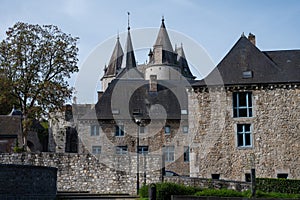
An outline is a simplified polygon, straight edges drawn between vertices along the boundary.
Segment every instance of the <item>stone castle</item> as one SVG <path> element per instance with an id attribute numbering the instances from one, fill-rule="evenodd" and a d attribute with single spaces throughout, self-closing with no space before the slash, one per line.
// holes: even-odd
<path id="1" fill-rule="evenodd" d="M 255 37 L 252 33 L 247 37 L 243 34 L 229 52 L 208 76 L 201 80 L 196 80 L 190 69 L 182 47 L 173 49 L 164 21 L 162 20 L 156 41 L 149 53 L 149 63 L 137 66 L 129 26 L 126 44 L 124 53 L 118 37 L 108 65 L 104 67 L 104 75 L 101 79 L 103 91 L 99 92 L 98 102 L 94 105 L 79 105 L 67 106 L 64 113 L 55 113 L 57 119 L 50 122 L 49 150 L 54 152 L 89 153 L 101 156 L 105 155 L 132 156 L 161 156 L 164 162 L 163 166 L 166 170 L 185 176 L 231 180 L 248 181 L 250 177 L 250 169 L 255 168 L 257 172 L 257 177 L 284 178 L 300 179 L 300 173 L 300 121 L 300 50 L 262 51 L 256 47 Z"/>

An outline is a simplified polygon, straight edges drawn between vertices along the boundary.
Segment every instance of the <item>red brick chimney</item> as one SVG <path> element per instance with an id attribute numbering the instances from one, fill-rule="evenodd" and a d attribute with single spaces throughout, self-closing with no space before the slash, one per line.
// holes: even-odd
<path id="1" fill-rule="evenodd" d="M 248 38 L 248 39 L 252 44 L 256 46 L 256 42 L 255 35 L 251 33 L 249 33 Z"/>

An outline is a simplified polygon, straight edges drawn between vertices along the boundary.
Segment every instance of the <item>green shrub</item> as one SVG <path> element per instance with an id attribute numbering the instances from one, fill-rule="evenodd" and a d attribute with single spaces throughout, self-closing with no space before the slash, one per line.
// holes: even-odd
<path id="1" fill-rule="evenodd" d="M 157 183 L 156 186 L 156 194 L 157 200 L 166 200 L 171 199 L 171 195 L 192 195 L 194 194 L 201 189 L 189 186 L 186 186 L 179 184 L 165 182 L 163 183 Z M 140 188 L 139 193 L 140 197 L 144 198 L 148 197 L 148 186 L 142 186 L 144 187 Z"/>
<path id="2" fill-rule="evenodd" d="M 149 186 L 147 185 L 143 185 L 139 190 L 139 196 L 143 198 L 147 198 L 148 196 L 148 190 Z"/>
<path id="3" fill-rule="evenodd" d="M 295 194 L 299 194 L 300 192 L 300 180 L 283 179 L 265 178 L 257 178 L 256 181 L 256 189 L 265 192 L 288 193 Z"/>
<path id="4" fill-rule="evenodd" d="M 298 199 L 300 198 L 300 194 L 291 194 L 283 193 L 269 192 L 271 193 L 261 191 L 257 191 L 256 193 L 256 197 L 261 198 L 285 198 Z"/>
<path id="5" fill-rule="evenodd" d="M 233 190 L 225 189 L 203 189 L 203 190 L 196 193 L 194 194 L 197 196 L 210 196 L 227 197 L 244 197 L 245 195 L 244 193 Z"/>

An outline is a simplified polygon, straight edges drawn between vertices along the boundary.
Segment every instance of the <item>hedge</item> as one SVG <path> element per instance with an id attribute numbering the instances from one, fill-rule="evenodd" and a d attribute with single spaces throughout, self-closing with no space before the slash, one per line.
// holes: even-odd
<path id="1" fill-rule="evenodd" d="M 156 194 L 157 200 L 166 200 L 171 199 L 171 195 L 189 195 L 194 194 L 199 191 L 201 191 L 201 189 L 189 186 L 184 186 L 184 185 L 166 182 L 162 183 L 157 183 L 156 185 L 156 189 L 157 193 Z M 148 185 L 144 186 L 139 190 L 139 196 L 143 198 L 148 197 Z"/>
<path id="2" fill-rule="evenodd" d="M 273 192 L 280 193 L 299 194 L 300 192 L 300 180 L 284 179 L 266 178 L 257 178 L 256 181 L 256 189 L 265 192 Z"/>

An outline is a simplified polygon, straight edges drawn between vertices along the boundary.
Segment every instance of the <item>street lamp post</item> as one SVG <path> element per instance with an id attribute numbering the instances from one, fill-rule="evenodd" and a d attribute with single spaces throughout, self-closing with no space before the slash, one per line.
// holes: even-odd
<path id="1" fill-rule="evenodd" d="M 137 114 L 133 116 L 134 118 L 135 123 L 138 125 L 137 136 L 137 140 L 136 145 L 137 143 L 136 147 L 137 145 L 136 149 L 137 157 L 137 169 L 136 178 L 137 176 L 136 184 L 137 196 L 139 192 L 139 131 L 142 121 L 142 116 L 139 114 Z"/>

